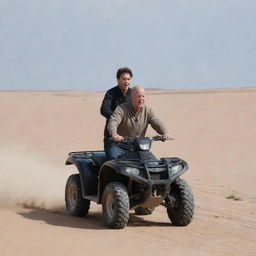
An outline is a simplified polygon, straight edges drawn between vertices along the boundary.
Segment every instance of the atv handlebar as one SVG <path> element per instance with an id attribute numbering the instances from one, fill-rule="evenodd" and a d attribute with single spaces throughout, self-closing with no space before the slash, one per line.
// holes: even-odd
<path id="1" fill-rule="evenodd" d="M 158 135 L 151 137 L 146 137 L 150 139 L 150 141 L 161 141 L 163 142 L 167 140 L 174 140 L 174 138 L 172 138 L 164 139 L 163 136 L 159 135 Z M 141 137 L 131 137 L 123 136 L 124 140 L 123 138 L 122 142 L 132 142 L 136 139 L 137 139 Z M 112 137 L 110 137 L 109 140 L 112 141 L 113 141 Z"/>
<path id="2" fill-rule="evenodd" d="M 171 137 L 167 139 L 164 139 L 163 136 L 159 135 L 157 135 L 150 138 L 151 141 L 162 141 L 163 142 L 167 140 L 173 140 L 175 139 Z"/>

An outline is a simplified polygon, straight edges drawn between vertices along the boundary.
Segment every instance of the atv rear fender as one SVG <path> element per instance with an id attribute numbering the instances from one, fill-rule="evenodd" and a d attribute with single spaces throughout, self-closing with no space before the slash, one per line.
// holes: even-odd
<path id="1" fill-rule="evenodd" d="M 67 158 L 66 163 L 66 165 L 69 165 L 74 164 L 79 172 L 80 176 L 83 197 L 90 195 L 95 195 L 97 194 L 97 190 L 98 182 L 97 173 L 95 170 L 95 165 L 92 159 L 88 158 L 84 158 L 81 154 L 81 157 L 80 157 L 76 155 L 71 155 Z"/>

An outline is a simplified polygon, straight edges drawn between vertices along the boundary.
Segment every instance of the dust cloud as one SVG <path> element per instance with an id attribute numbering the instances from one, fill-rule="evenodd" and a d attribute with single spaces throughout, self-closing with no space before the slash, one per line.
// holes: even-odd
<path id="1" fill-rule="evenodd" d="M 64 206 L 64 197 L 65 185 L 68 174 L 63 169 L 41 159 L 39 155 L 7 149 L 0 149 L 1 160 L 0 177 L 1 184 L 0 189 L 0 205 L 5 206 L 21 205 L 30 208 L 38 208 L 46 210 L 52 210 Z"/>

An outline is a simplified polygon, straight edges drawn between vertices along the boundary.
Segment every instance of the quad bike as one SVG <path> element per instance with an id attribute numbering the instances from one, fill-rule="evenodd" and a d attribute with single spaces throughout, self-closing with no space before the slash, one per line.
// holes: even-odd
<path id="1" fill-rule="evenodd" d="M 67 181 L 65 191 L 65 199 L 67 211 L 72 215 L 77 216 L 86 216 L 89 210 L 91 201 L 102 204 L 103 216 L 108 227 L 118 229 L 124 228 L 128 222 L 129 216 L 129 210 L 134 209 L 136 214 L 151 214 L 156 206 L 162 205 L 166 207 L 168 216 L 173 225 L 182 226 L 186 226 L 191 222 L 194 211 L 194 201 L 192 192 L 189 186 L 180 176 L 189 169 L 186 162 L 179 158 L 173 157 L 157 159 L 150 151 L 152 141 L 164 141 L 162 136 L 155 136 L 151 138 L 147 137 L 143 138 L 125 138 L 123 143 L 130 143 L 133 147 L 133 151 L 129 151 L 118 157 L 118 159 L 106 161 L 105 151 L 88 151 L 70 152 L 65 165 L 75 164 L 80 174 L 72 174 Z"/>

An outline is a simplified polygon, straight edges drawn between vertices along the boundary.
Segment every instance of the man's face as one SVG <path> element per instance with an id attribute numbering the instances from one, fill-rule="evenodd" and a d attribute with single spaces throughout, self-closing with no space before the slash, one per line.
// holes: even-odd
<path id="1" fill-rule="evenodd" d="M 134 108 L 140 108 L 145 102 L 145 93 L 144 89 L 140 89 L 136 91 L 132 96 L 132 104 Z"/>
<path id="2" fill-rule="evenodd" d="M 129 73 L 122 73 L 119 79 L 117 79 L 118 84 L 121 90 L 127 90 L 131 83 L 131 77 Z"/>

